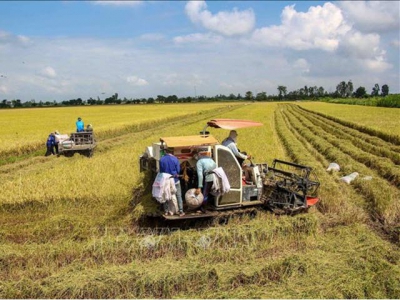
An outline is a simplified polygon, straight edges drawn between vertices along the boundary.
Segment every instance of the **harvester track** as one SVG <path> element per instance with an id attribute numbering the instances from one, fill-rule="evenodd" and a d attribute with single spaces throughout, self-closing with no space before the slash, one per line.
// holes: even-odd
<path id="1" fill-rule="evenodd" d="M 197 228 L 195 229 L 208 228 L 214 225 L 224 225 L 228 224 L 231 220 L 245 216 L 252 218 L 261 212 L 266 212 L 266 210 L 260 207 L 250 207 L 248 208 L 241 208 L 233 210 L 225 211 L 214 211 L 211 213 L 203 215 L 205 216 L 200 215 L 195 218 L 179 219 L 179 217 L 173 220 L 168 220 L 163 217 L 160 213 L 152 213 L 144 215 L 139 221 L 138 224 L 140 229 L 147 228 L 158 229 L 161 233 L 163 228 L 165 232 L 168 232 L 175 229 L 186 230 Z"/>

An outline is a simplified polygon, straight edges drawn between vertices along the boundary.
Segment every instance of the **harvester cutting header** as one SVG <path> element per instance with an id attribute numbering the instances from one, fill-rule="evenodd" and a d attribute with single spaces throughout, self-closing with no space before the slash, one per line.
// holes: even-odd
<path id="1" fill-rule="evenodd" d="M 153 181 L 153 198 L 162 203 L 174 202 L 174 191 L 164 194 L 162 184 L 168 185 L 168 179 L 172 182 L 179 183 L 184 200 L 183 207 L 185 213 L 181 213 L 181 207 L 169 211 L 164 203 L 164 210 L 158 214 L 168 220 L 183 218 L 198 218 L 216 216 L 223 210 L 233 210 L 250 207 L 259 206 L 269 209 L 276 213 L 292 213 L 304 211 L 318 202 L 317 193 L 320 184 L 309 167 L 281 160 L 275 159 L 270 166 L 266 163 L 252 163 L 251 156 L 243 152 L 238 151 L 236 147 L 236 129 L 258 126 L 262 126 L 262 123 L 246 120 L 224 119 L 213 119 L 208 122 L 199 135 L 167 137 L 161 137 L 159 141 L 146 148 L 144 153 L 140 157 L 140 171 L 148 171 Z M 180 168 L 179 174 L 163 173 L 163 157 L 167 155 L 171 155 L 177 158 Z M 230 136 L 221 143 L 205 129 L 209 127 L 230 130 Z M 205 170 L 206 166 L 211 166 L 212 169 Z M 250 164 L 243 163 L 246 158 Z M 156 198 L 155 190 L 159 191 Z"/>

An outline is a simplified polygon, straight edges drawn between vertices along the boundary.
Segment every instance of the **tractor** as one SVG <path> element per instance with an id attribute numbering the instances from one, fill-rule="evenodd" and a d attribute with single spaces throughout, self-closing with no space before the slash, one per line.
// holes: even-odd
<path id="1" fill-rule="evenodd" d="M 183 198 L 185 202 L 185 193 L 189 190 L 196 187 L 197 180 L 196 161 L 193 156 L 195 152 L 204 151 L 209 153 L 218 166 L 223 169 L 230 184 L 230 189 L 226 194 L 213 196 L 211 201 L 208 201 L 206 213 L 195 210 L 191 210 L 186 207 L 185 216 L 171 215 L 163 215 L 161 209 L 159 214 L 153 215 L 168 220 L 214 217 L 224 211 L 231 210 L 237 210 L 254 207 L 262 207 L 278 214 L 292 214 L 306 211 L 318 202 L 317 192 L 320 184 L 310 167 L 277 159 L 274 159 L 271 165 L 264 163 L 253 163 L 250 159 L 250 164 L 240 164 L 230 149 L 222 145 L 216 138 L 206 131 L 207 127 L 226 129 L 230 130 L 263 125 L 262 123 L 246 120 L 224 119 L 213 119 L 208 122 L 199 135 L 167 137 L 161 137 L 159 141 L 147 147 L 139 159 L 140 171 L 148 173 L 153 181 L 159 172 L 159 160 L 165 153 L 165 148 L 173 149 L 173 155 L 177 157 L 181 165 L 181 185 Z"/>
<path id="2" fill-rule="evenodd" d="M 93 131 L 94 130 L 87 130 L 89 131 L 77 132 L 71 133 L 68 139 L 62 140 L 59 144 L 59 155 L 63 155 L 67 157 L 72 157 L 76 153 L 89 157 L 92 157 L 94 150 L 97 145 Z"/>

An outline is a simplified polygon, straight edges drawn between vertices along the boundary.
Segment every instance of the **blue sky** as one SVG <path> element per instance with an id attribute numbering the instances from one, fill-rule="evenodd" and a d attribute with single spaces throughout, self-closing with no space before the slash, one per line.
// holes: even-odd
<path id="1" fill-rule="evenodd" d="M 399 1 L 204 1 L 0 1 L 0 99 L 60 101 L 78 98 L 104 98 L 118 92 L 120 98 L 143 98 L 173 95 L 180 97 L 204 95 L 208 96 L 265 92 L 269 95 L 278 93 L 277 85 L 286 85 L 289 92 L 307 86 L 323 86 L 328 92 L 335 91 L 338 82 L 352 80 L 355 89 L 361 85 L 370 93 L 375 84 L 388 84 L 391 93 L 400 93 L 399 64 L 400 51 L 399 44 Z"/>

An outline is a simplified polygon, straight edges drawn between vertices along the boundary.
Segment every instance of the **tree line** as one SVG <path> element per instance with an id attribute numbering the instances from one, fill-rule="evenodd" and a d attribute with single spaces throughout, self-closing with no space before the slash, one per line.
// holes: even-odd
<path id="1" fill-rule="evenodd" d="M 361 98 L 376 97 L 380 96 L 384 97 L 389 95 L 389 87 L 386 83 L 380 88 L 379 84 L 375 84 L 370 93 L 368 93 L 365 87 L 360 86 L 354 91 L 353 83 L 350 79 L 348 82 L 343 81 L 338 84 L 334 92 L 329 93 L 321 86 L 305 86 L 296 90 L 288 92 L 286 86 L 280 85 L 277 87 L 278 95 L 269 95 L 265 92 L 259 92 L 255 94 L 251 91 L 247 91 L 243 97 L 241 94 L 231 94 L 227 96 L 222 94 L 211 97 L 204 96 L 188 97 L 179 97 L 175 95 L 166 96 L 160 95 L 156 97 L 129 99 L 125 97 L 123 99 L 119 98 L 118 93 L 115 94 L 102 100 L 98 97 L 95 99 L 91 97 L 85 101 L 81 98 L 66 100 L 61 102 L 51 101 L 37 101 L 33 99 L 29 101 L 23 102 L 19 99 L 9 100 L 5 99 L 0 102 L 0 108 L 42 107 L 63 106 L 98 105 L 121 104 L 143 104 L 166 103 L 185 103 L 204 102 L 227 101 L 272 101 L 295 100 L 319 100 L 322 98 Z"/>

